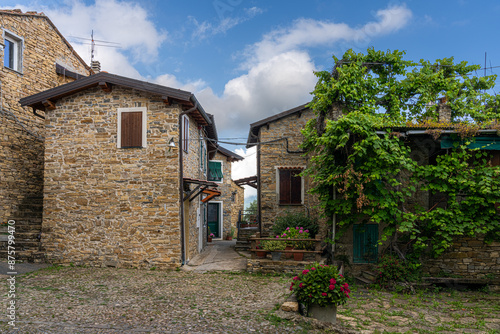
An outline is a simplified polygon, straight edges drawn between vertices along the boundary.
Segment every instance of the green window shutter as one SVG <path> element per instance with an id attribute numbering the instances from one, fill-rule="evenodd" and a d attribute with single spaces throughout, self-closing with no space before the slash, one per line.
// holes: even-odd
<path id="1" fill-rule="evenodd" d="M 221 181 L 223 177 L 222 170 L 222 164 L 221 162 L 213 161 L 209 161 L 209 172 L 208 179 L 211 181 Z"/>

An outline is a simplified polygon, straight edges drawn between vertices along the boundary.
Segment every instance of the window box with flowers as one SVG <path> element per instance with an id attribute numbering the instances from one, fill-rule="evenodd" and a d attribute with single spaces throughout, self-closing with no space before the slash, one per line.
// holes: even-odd
<path id="1" fill-rule="evenodd" d="M 308 310 L 308 314 L 312 317 L 322 321 L 336 323 L 336 314 L 337 306 L 345 303 L 349 297 L 350 289 L 344 277 L 340 274 L 335 266 L 321 265 L 317 262 L 311 265 L 308 265 L 302 273 L 294 277 L 290 289 L 296 294 L 298 302 L 306 306 Z"/>

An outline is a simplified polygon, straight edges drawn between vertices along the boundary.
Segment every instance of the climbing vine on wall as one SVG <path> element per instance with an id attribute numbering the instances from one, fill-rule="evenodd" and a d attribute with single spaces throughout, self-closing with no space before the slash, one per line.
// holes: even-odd
<path id="1" fill-rule="evenodd" d="M 340 59 L 335 58 L 334 70 L 317 73 L 318 81 L 309 107 L 315 111 L 317 117 L 309 122 L 303 131 L 304 139 L 303 147 L 312 156 L 311 165 L 305 172 L 316 182 L 312 192 L 318 194 L 324 210 L 328 217 L 336 213 L 339 226 L 344 229 L 360 221 L 385 224 L 384 238 L 402 235 L 411 250 L 429 250 L 436 256 L 450 246 L 454 237 L 481 233 L 496 239 L 500 230 L 500 217 L 494 205 L 500 202 L 500 167 L 490 165 L 488 152 L 466 148 L 480 129 L 498 129 L 499 99 L 485 92 L 494 86 L 495 76 L 477 78 L 469 75 L 479 66 L 462 63 L 454 64 L 453 58 L 437 60 L 433 63 L 422 60 L 417 63 L 402 59 L 405 52 L 393 51 L 382 52 L 370 49 L 364 54 L 358 54 L 350 50 Z M 403 129 L 425 129 L 429 138 L 438 139 L 444 130 L 454 130 L 458 137 L 467 138 L 446 153 L 442 152 L 430 162 L 420 163 L 412 156 L 419 149 Z M 417 199 L 422 192 L 441 196 L 441 202 L 430 208 Z M 441 97 L 451 108 L 450 119 L 443 121 L 438 118 L 439 104 L 435 103 Z"/>

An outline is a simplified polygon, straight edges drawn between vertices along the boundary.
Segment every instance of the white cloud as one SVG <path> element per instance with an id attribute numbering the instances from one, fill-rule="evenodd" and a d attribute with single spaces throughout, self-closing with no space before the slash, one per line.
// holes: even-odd
<path id="1" fill-rule="evenodd" d="M 412 17 L 412 12 L 404 6 L 397 6 L 377 11 L 375 16 L 378 20 L 374 22 L 369 22 L 359 28 L 353 28 L 344 23 L 336 23 L 303 18 L 295 21 L 290 27 L 278 29 L 265 35 L 261 41 L 251 46 L 246 50 L 248 61 L 245 65 L 250 68 L 259 62 L 271 58 L 277 54 L 293 50 L 319 46 L 328 46 L 340 41 L 355 42 L 372 38 L 394 32 L 404 27 Z"/>
<path id="2" fill-rule="evenodd" d="M 246 16 L 238 17 L 239 16 L 231 17 L 221 17 L 220 21 L 214 24 L 207 21 L 199 22 L 195 17 L 189 17 L 190 22 L 195 26 L 195 30 L 192 34 L 192 38 L 201 40 L 216 35 L 225 33 L 229 30 L 238 25 L 251 19 L 257 15 L 263 13 L 263 10 L 257 7 L 253 7 L 245 10 Z"/>
<path id="3" fill-rule="evenodd" d="M 256 148 L 255 146 L 248 149 L 236 149 L 235 153 L 245 158 L 243 161 L 235 162 L 232 165 L 232 179 L 234 180 L 242 178 L 249 177 L 257 175 L 256 168 Z M 254 188 L 249 186 L 245 186 L 245 198 L 251 197 L 257 195 L 257 190 Z"/>
<path id="4" fill-rule="evenodd" d="M 115 0 L 96 0 L 94 4 L 88 5 L 78 0 L 68 1 L 66 6 L 53 7 L 44 9 L 45 12 L 55 24 L 74 45 L 81 44 L 81 40 L 71 38 L 71 36 L 90 38 L 91 30 L 94 30 L 94 39 L 110 42 L 118 43 L 121 47 L 120 51 L 129 51 L 133 56 L 132 63 L 137 61 L 146 62 L 151 62 L 157 59 L 159 47 L 167 38 L 167 33 L 156 28 L 153 22 L 149 20 L 147 11 L 138 4 L 130 2 L 119 2 Z M 101 46 L 96 47 L 104 59 L 108 59 L 111 55 L 115 56 L 117 49 Z M 111 68 L 116 67 L 110 62 L 99 59 L 106 70 L 108 64 Z M 99 44 L 107 44 L 100 42 L 95 42 Z"/>

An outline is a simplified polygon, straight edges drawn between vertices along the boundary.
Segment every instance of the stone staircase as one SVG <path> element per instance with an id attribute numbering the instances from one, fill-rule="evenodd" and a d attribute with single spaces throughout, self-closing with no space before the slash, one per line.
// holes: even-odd
<path id="1" fill-rule="evenodd" d="M 44 261 L 44 255 L 40 248 L 40 240 L 42 224 L 43 201 L 43 197 L 33 197 L 28 199 L 22 204 L 20 204 L 14 215 L 8 218 L 9 221 L 13 220 L 15 229 L 14 237 L 15 257 L 15 261 L 25 261 L 38 263 Z M 7 259 L 8 253 L 8 225 L 0 225 L 0 258 Z"/>
<path id="2" fill-rule="evenodd" d="M 365 270 L 363 270 L 360 275 L 359 275 L 355 277 L 356 282 L 365 285 L 370 285 L 374 283 L 377 275 L 377 273 L 371 271 Z"/>
<path id="3" fill-rule="evenodd" d="M 237 243 L 236 241 L 235 250 L 238 251 L 248 251 L 250 248 L 250 243 L 249 239 L 252 235 L 256 234 L 259 230 L 258 227 L 250 227 L 248 228 L 240 228 L 238 232 Z"/>

